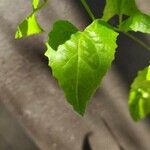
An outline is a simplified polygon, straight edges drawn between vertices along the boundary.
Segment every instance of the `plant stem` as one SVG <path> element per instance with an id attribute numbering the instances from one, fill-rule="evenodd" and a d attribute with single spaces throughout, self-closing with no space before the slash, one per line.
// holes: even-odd
<path id="1" fill-rule="evenodd" d="M 128 33 L 123 32 L 124 34 L 133 40 L 140 45 L 146 49 L 150 51 L 150 46 L 149 46 L 142 41 L 138 38 Z"/>
<path id="2" fill-rule="evenodd" d="M 121 13 L 119 16 L 119 28 L 120 28 L 122 21 L 122 19 L 123 15 Z"/>
<path id="3" fill-rule="evenodd" d="M 119 28 L 114 27 L 114 30 L 117 32 L 119 32 L 124 34 L 134 41 L 140 45 L 145 48 L 145 49 L 150 51 L 150 46 L 146 44 L 138 38 L 129 33 L 121 31 Z"/>
<path id="4" fill-rule="evenodd" d="M 122 10 L 124 2 L 122 1 L 120 1 L 119 14 L 119 26 L 118 24 L 119 30 L 122 22 L 123 17 Z"/>
<path id="5" fill-rule="evenodd" d="M 96 19 L 90 8 L 87 3 L 86 0 L 81 0 L 81 2 L 83 5 L 88 14 L 93 21 Z"/>
<path id="6" fill-rule="evenodd" d="M 44 7 L 48 2 L 48 0 L 44 0 L 43 4 L 42 4 L 37 8 L 33 10 L 32 14 L 35 13 Z"/>
<path id="7" fill-rule="evenodd" d="M 122 22 L 123 16 L 121 13 L 119 16 L 119 24 L 118 28 L 114 27 L 114 31 L 115 30 L 118 32 L 122 32 L 123 33 L 130 38 L 140 45 L 146 49 L 150 51 L 150 46 L 146 44 L 138 38 L 128 33 L 124 32 L 120 30 L 120 26 Z M 81 2 L 83 5 L 88 14 L 93 21 L 96 19 L 90 8 L 87 3 L 86 0 L 81 0 Z"/>

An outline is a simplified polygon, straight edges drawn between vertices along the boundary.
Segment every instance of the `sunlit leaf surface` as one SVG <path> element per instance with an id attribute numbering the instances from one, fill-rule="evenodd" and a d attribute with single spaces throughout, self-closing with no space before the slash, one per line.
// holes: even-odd
<path id="1" fill-rule="evenodd" d="M 16 40 L 17 39 L 27 36 L 31 36 L 30 35 L 42 33 L 44 31 L 40 25 L 39 24 L 37 20 L 36 13 L 46 4 L 48 0 L 43 0 L 41 3 L 40 0 L 32 0 L 32 11 L 29 16 L 18 25 L 17 30 L 15 36 Z"/>
<path id="2" fill-rule="evenodd" d="M 105 23 L 99 20 L 95 20 L 92 24 L 87 27 L 83 32 L 78 32 L 72 35 L 71 38 L 61 45 L 55 51 L 47 42 L 47 50 L 45 54 L 49 60 L 49 65 L 52 69 L 54 77 L 58 80 L 60 86 L 64 91 L 66 97 L 68 101 L 79 114 L 84 115 L 86 107 L 91 97 L 99 86 L 101 81 L 103 77 L 106 73 L 112 62 L 114 58 L 115 50 L 117 46 L 116 43 L 116 39 L 118 34 Z"/>
<path id="3" fill-rule="evenodd" d="M 31 35 L 36 34 L 43 32 L 43 30 L 38 23 L 34 14 L 28 17 L 19 25 L 16 33 L 15 38 L 18 38 L 16 39 Z"/>

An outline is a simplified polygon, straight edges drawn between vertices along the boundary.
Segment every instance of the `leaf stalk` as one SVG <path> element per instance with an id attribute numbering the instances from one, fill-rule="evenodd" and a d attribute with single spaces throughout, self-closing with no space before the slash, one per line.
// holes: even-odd
<path id="1" fill-rule="evenodd" d="M 81 0 L 81 2 L 88 14 L 93 21 L 96 19 L 90 8 L 87 3 L 86 0 Z"/>
<path id="2" fill-rule="evenodd" d="M 150 46 L 146 44 L 138 38 L 129 33 L 123 32 L 124 34 L 133 40 L 140 45 L 146 49 L 150 51 Z"/>

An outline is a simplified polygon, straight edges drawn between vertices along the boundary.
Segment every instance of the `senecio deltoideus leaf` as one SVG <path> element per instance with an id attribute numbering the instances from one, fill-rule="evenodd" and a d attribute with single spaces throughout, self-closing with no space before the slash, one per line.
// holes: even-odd
<path id="1" fill-rule="evenodd" d="M 114 30 L 101 20 L 95 20 L 92 24 L 87 27 L 83 32 L 77 32 L 71 35 L 70 39 L 65 42 L 61 45 L 59 45 L 57 49 L 53 49 L 47 42 L 47 50 L 45 54 L 49 60 L 49 65 L 52 69 L 53 75 L 58 81 L 60 86 L 64 91 L 66 97 L 69 103 L 73 106 L 74 110 L 78 112 L 82 116 L 85 112 L 86 107 L 91 97 L 95 92 L 99 85 L 103 77 L 106 73 L 112 62 L 114 58 L 116 46 L 116 41 L 118 34 Z"/>
<path id="2" fill-rule="evenodd" d="M 137 7 L 135 1 L 136 0 L 106 0 L 106 5 L 104 9 L 103 17 L 102 18 L 106 21 L 107 21 L 112 18 L 112 17 L 116 15 L 120 16 L 121 15 L 125 15 L 130 17 L 122 21 L 122 23 L 120 25 L 120 30 L 124 32 L 133 31 L 137 31 L 145 33 L 150 33 L 150 16 L 141 12 Z"/>
<path id="3" fill-rule="evenodd" d="M 130 31 L 134 31 L 137 32 L 137 31 L 150 34 L 150 16 L 142 13 L 140 12 L 135 13 L 133 16 L 130 17 L 126 20 L 122 22 L 121 26 L 121 30 L 126 32 Z"/>
<path id="4" fill-rule="evenodd" d="M 40 33 L 44 31 L 37 21 L 36 14 L 36 12 L 40 10 L 48 0 L 44 0 L 43 3 L 40 3 L 40 0 L 32 0 L 32 9 L 33 9 L 30 15 L 18 25 L 17 30 L 15 36 L 16 39 L 23 38 L 21 37 L 29 36 L 31 35 Z"/>
<path id="5" fill-rule="evenodd" d="M 107 21 L 113 17 L 113 16 L 122 14 L 123 15 L 131 16 L 132 15 L 136 12 L 137 12 L 137 8 L 135 2 L 135 0 L 106 0 L 106 5 L 104 9 L 103 16 L 102 18 L 106 21 Z"/>
<path id="6" fill-rule="evenodd" d="M 145 70 L 139 71 L 138 75 L 135 79 L 131 87 L 129 98 L 129 106 L 131 115 L 134 120 L 137 121 L 143 118 L 147 115 L 150 114 L 150 66 L 149 66 L 144 69 Z"/>

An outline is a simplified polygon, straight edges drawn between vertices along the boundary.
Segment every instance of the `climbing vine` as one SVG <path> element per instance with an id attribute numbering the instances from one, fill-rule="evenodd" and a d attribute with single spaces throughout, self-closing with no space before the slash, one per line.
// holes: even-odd
<path id="1" fill-rule="evenodd" d="M 46 43 L 47 49 L 44 56 L 47 56 L 49 61 L 48 65 L 52 68 L 53 76 L 57 79 L 60 86 L 63 90 L 67 100 L 80 115 L 84 115 L 87 106 L 92 96 L 100 84 L 107 71 L 111 66 L 112 62 L 114 59 L 117 46 L 116 41 L 120 33 L 123 33 L 145 48 L 145 49 L 150 50 L 150 47 L 136 37 L 129 33 L 129 31 L 140 32 L 150 34 L 150 16 L 141 12 L 136 5 L 135 0 L 106 0 L 106 4 L 104 9 L 102 18 L 96 18 L 90 8 L 86 0 L 80 0 L 89 15 L 92 21 L 92 23 L 86 27 L 83 31 L 79 31 L 78 28 L 68 21 L 64 20 L 60 20 L 55 22 L 52 29 L 48 35 L 48 39 Z M 136 121 L 143 118 L 150 113 L 150 65 L 148 64 L 144 69 L 137 74 L 137 76 L 133 82 L 129 94 L 129 108 L 132 118 Z M 40 33 L 44 31 L 40 25 L 37 20 L 36 14 L 44 7 L 48 0 L 32 0 L 32 11 L 18 26 L 16 33 L 16 39 L 31 35 Z M 107 22 L 116 15 L 118 16 L 118 25 L 113 26 Z"/>

